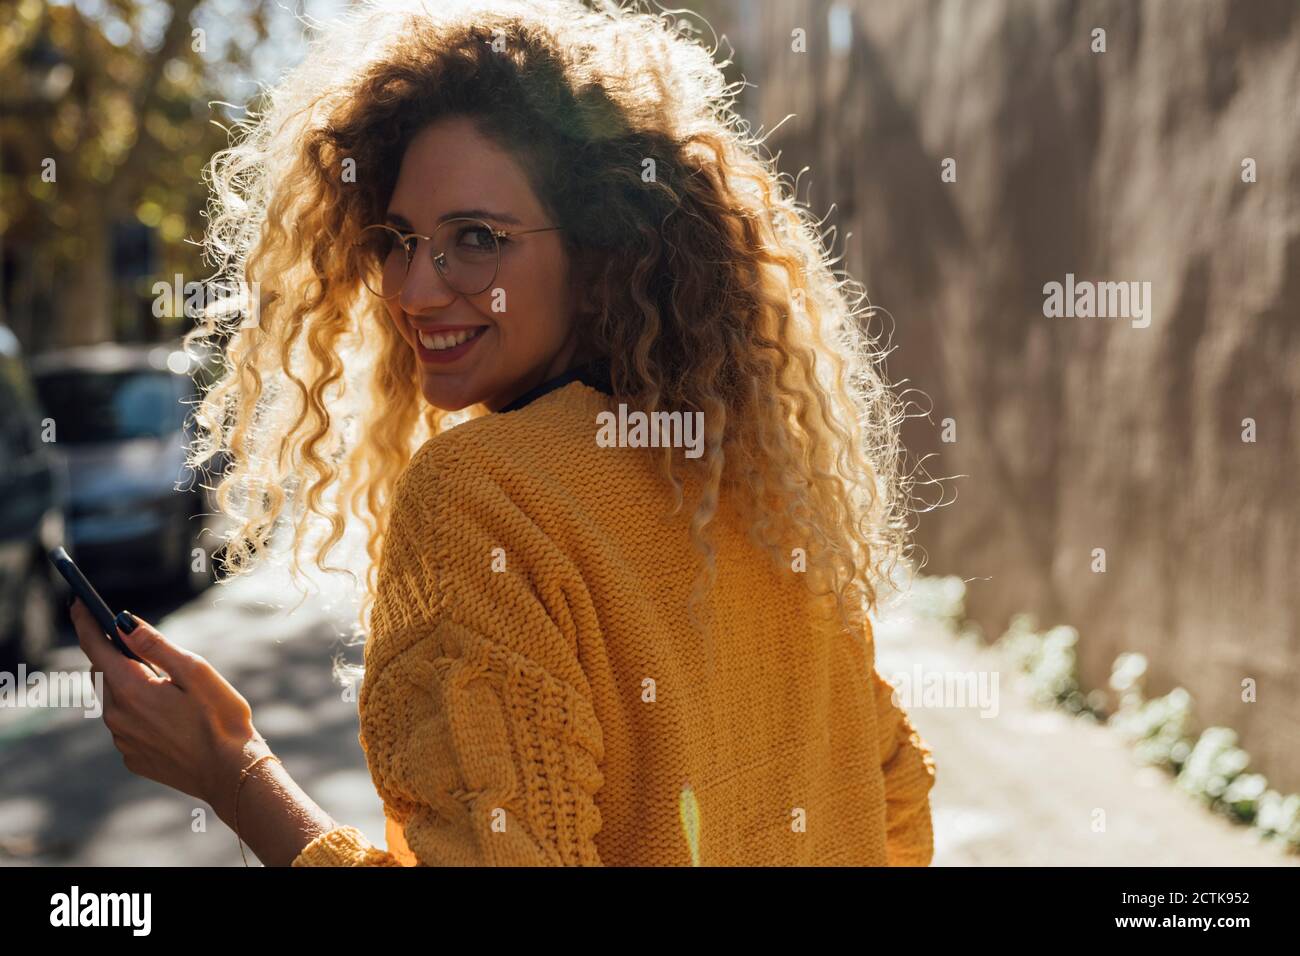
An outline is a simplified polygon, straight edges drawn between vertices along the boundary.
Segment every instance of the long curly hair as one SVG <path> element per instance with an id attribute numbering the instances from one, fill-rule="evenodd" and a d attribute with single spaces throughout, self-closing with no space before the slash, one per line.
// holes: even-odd
<path id="1" fill-rule="evenodd" d="M 222 451 L 232 463 L 215 489 L 220 508 L 236 522 L 223 548 L 227 577 L 251 569 L 291 501 L 294 573 L 308 554 L 319 567 L 348 527 L 344 509 L 366 522 L 369 565 L 360 627 L 373 603 L 387 512 L 398 476 L 424 441 L 487 409 L 448 414 L 422 401 L 416 360 L 377 300 L 362 289 L 358 230 L 383 219 L 405 148 L 420 128 L 444 116 L 469 115 L 488 138 L 512 151 L 578 262 L 589 263 L 598 310 L 580 321 L 585 344 L 610 362 L 615 394 L 632 409 L 703 411 L 705 454 L 690 460 L 668 448 L 648 449 L 681 509 L 684 469 L 693 469 L 691 537 L 703 560 L 692 606 L 715 580 L 714 548 L 708 532 L 725 492 L 744 513 L 753 538 L 786 571 L 800 547 L 811 591 L 833 601 L 846 626 L 857 629 L 909 543 L 905 483 L 899 474 L 901 403 L 883 378 L 881 342 L 864 328 L 865 290 L 835 269 L 821 226 L 733 107 L 736 91 L 688 21 L 627 3 L 569 0 L 419 0 L 363 4 L 316 36 L 303 63 L 276 85 L 205 171 L 212 189 L 205 251 L 218 276 L 246 291 L 207 310 L 186 341 L 218 349 L 224 368 L 195 414 L 201 434 L 190 455 L 193 468 Z M 323 518 L 330 530 L 315 541 L 309 527 Z"/>

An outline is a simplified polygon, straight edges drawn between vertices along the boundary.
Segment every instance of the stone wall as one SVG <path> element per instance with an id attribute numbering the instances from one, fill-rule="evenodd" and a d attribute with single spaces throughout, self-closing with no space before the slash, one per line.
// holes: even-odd
<path id="1" fill-rule="evenodd" d="M 848 239 L 845 266 L 889 314 L 895 346 L 889 376 L 923 392 L 930 417 L 909 420 L 904 440 L 936 478 L 954 503 L 922 517 L 918 534 L 930 571 L 968 578 L 969 612 L 994 636 L 1022 609 L 1079 628 L 1082 672 L 1088 686 L 1104 686 L 1116 653 L 1137 649 L 1150 657 L 1152 695 L 1182 684 L 1194 695 L 1200 722 L 1232 725 L 1274 786 L 1300 790 L 1300 506 L 1300 14 L 1295 0 L 1177 0 L 1070 2 L 1063 0 L 735 0 L 709 18 L 735 47 L 738 66 L 757 88 L 744 92 L 744 112 L 769 129 L 793 112 L 768 143 L 791 176 L 808 164 L 799 192 Z M 1116 318 L 1045 316 L 1045 283 L 1066 281 L 1150 283 L 1149 313 Z M 1246 677 L 1258 685 L 1257 703 L 1240 701 Z M 1093 571 L 1095 548 L 1105 551 L 1105 573 Z M 1256 441 L 1243 441 L 1244 419 L 1254 422 Z M 806 32 L 806 52 L 794 52 L 797 28 Z M 1243 182 L 1246 160 L 1253 160 L 1255 182 Z M 948 418 L 957 440 L 942 440 Z"/>

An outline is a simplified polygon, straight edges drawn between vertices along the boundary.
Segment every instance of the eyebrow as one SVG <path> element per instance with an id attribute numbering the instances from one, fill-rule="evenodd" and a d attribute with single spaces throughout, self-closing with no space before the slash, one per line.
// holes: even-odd
<path id="1" fill-rule="evenodd" d="M 506 213 L 495 212 L 480 208 L 454 210 L 446 213 L 438 219 L 439 223 L 456 218 L 474 218 L 491 220 L 516 225 L 522 224 L 517 218 Z M 413 227 L 409 220 L 399 214 L 390 212 L 386 216 L 386 220 L 392 224 L 410 231 L 414 231 Z"/>

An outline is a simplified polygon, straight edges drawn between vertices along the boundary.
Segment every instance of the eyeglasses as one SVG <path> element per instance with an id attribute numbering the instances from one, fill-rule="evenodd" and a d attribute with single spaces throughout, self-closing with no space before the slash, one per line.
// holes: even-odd
<path id="1" fill-rule="evenodd" d="M 363 228 L 356 244 L 361 260 L 361 275 L 363 283 L 370 292 L 384 299 L 394 298 L 401 293 L 417 251 L 419 239 L 428 241 L 432 260 L 439 274 L 451 289 L 462 295 L 476 295 L 488 289 L 495 280 L 500 264 L 500 248 L 517 236 L 564 228 L 557 226 L 511 231 L 499 230 L 483 220 L 468 218 L 452 218 L 441 222 L 432 236 L 403 232 L 389 225 L 373 225 Z"/>

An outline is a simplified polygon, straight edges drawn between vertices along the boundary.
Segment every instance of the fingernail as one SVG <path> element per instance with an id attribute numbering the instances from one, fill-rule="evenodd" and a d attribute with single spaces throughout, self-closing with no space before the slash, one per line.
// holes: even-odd
<path id="1" fill-rule="evenodd" d="M 126 634 L 131 634 L 139 624 L 129 611 L 124 610 L 117 615 L 115 619 L 116 626 Z"/>

